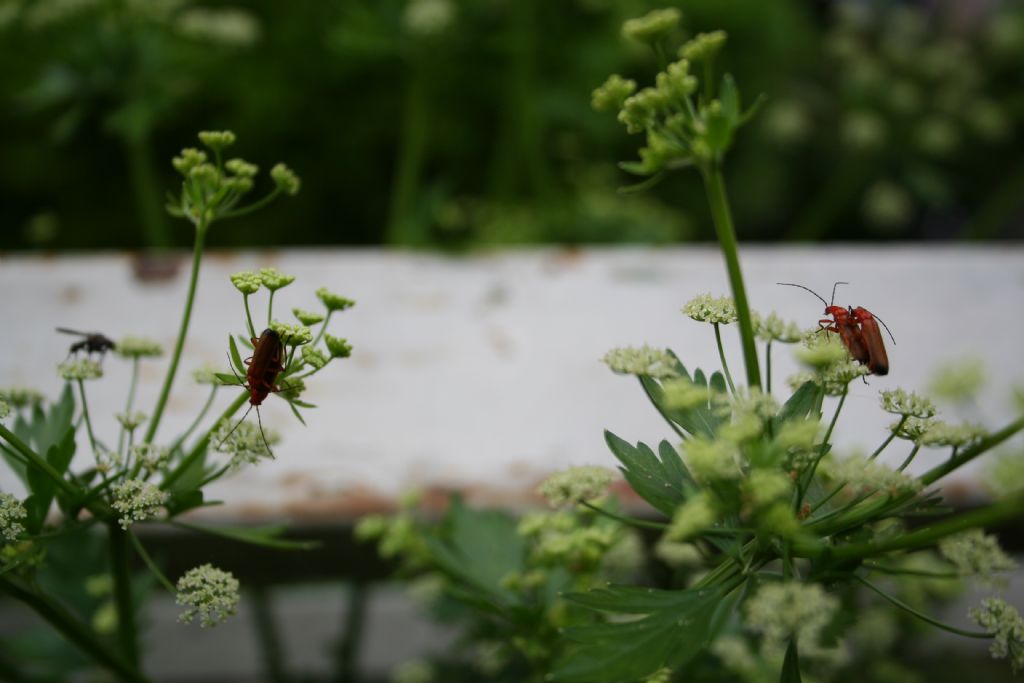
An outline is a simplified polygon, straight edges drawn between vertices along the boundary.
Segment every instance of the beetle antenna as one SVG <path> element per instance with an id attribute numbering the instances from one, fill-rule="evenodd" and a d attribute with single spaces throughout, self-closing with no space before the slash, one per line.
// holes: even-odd
<path id="1" fill-rule="evenodd" d="M 800 288 L 805 290 L 811 293 L 824 303 L 827 308 L 830 304 L 823 299 L 825 298 L 822 297 L 813 290 L 805 286 L 799 284 L 791 283 L 778 282 L 777 285 L 792 286 Z"/>
<path id="2" fill-rule="evenodd" d="M 872 316 L 882 324 L 885 328 L 891 339 L 894 345 L 896 343 L 894 338 L 890 330 L 883 320 L 876 315 L 875 316 L 872 312 Z"/>
<path id="3" fill-rule="evenodd" d="M 217 445 L 218 448 L 224 444 L 231 435 L 235 432 L 245 419 L 251 411 L 253 407 L 252 403 L 243 416 L 228 433 Z"/>
<path id="4" fill-rule="evenodd" d="M 230 357 L 226 351 L 226 355 L 229 361 L 228 366 L 231 370 L 233 374 L 239 381 L 239 386 L 246 386 L 245 383 L 235 370 Z"/>
<path id="5" fill-rule="evenodd" d="M 830 306 L 834 304 L 835 295 L 836 289 L 839 285 L 844 284 L 842 285 L 849 284 L 849 282 L 839 281 L 838 281 L 834 283 L 834 284 L 832 292 L 832 302 L 828 305 Z"/>

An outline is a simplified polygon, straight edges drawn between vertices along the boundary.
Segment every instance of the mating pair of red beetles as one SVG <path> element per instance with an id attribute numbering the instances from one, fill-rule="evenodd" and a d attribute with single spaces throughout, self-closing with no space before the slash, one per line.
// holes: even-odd
<path id="1" fill-rule="evenodd" d="M 824 314 L 832 317 L 819 320 L 819 325 L 827 332 L 837 333 L 853 359 L 866 366 L 869 372 L 876 375 L 887 375 L 889 368 L 888 358 L 878 323 L 883 325 L 894 343 L 894 339 L 887 325 L 865 308 L 849 306 L 845 308 L 833 304 L 837 286 L 848 282 L 836 282 L 833 287 L 831 302 L 827 302 L 819 295 L 808 287 L 792 283 L 776 283 L 781 285 L 798 287 L 810 292 L 825 304 Z"/>

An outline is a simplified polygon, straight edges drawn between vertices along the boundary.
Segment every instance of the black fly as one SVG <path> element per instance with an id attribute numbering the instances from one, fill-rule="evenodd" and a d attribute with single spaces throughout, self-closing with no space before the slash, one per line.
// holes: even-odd
<path id="1" fill-rule="evenodd" d="M 69 355 L 77 354 L 80 351 L 84 351 L 88 354 L 98 353 L 101 358 L 107 351 L 116 349 L 115 342 L 99 332 L 82 332 L 65 328 L 59 327 L 55 330 L 61 333 L 82 337 L 82 339 L 72 344 L 69 349 Z"/>

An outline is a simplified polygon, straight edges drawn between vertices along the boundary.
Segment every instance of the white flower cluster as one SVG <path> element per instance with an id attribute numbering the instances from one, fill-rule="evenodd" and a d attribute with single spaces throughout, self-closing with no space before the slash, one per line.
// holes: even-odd
<path id="1" fill-rule="evenodd" d="M 696 321 L 714 324 L 730 324 L 737 321 L 738 317 L 734 301 L 729 297 L 713 297 L 709 294 L 701 294 L 686 303 L 682 310 L 684 314 Z"/>
<path id="2" fill-rule="evenodd" d="M 64 380 L 71 381 L 81 381 L 100 378 L 103 374 L 102 368 L 99 362 L 86 358 L 66 361 L 58 365 L 58 373 Z"/>
<path id="3" fill-rule="evenodd" d="M 897 492 L 915 492 L 921 489 L 921 483 L 914 478 L 901 472 L 894 470 L 878 461 L 866 459 L 859 456 L 853 456 L 830 462 L 828 469 L 830 476 L 838 482 L 844 482 L 854 490 L 869 492 L 874 491 Z"/>
<path id="4" fill-rule="evenodd" d="M 893 390 L 881 391 L 881 405 L 884 411 L 899 415 L 921 419 L 933 417 L 936 413 L 936 408 L 930 400 L 912 392 L 907 392 L 900 388 Z"/>
<path id="5" fill-rule="evenodd" d="M 794 637 L 800 644 L 802 655 L 805 651 L 813 651 L 820 647 L 821 633 L 833 618 L 839 607 L 839 600 L 829 594 L 818 584 L 795 581 L 767 583 L 760 587 L 755 595 L 745 603 L 745 625 L 749 630 L 759 633 L 764 637 L 766 644 L 780 645 Z"/>
<path id="6" fill-rule="evenodd" d="M 1003 551 L 994 535 L 986 534 L 980 529 L 973 529 L 965 532 L 944 538 L 939 543 L 939 552 L 956 567 L 959 574 L 966 576 L 976 576 L 988 581 L 994 573 L 1013 570 L 1018 565 Z"/>
<path id="7" fill-rule="evenodd" d="M 805 333 L 795 322 L 788 322 L 784 320 L 773 311 L 766 317 L 762 319 L 759 315 L 753 313 L 755 334 L 760 340 L 768 343 L 777 341 L 783 343 L 795 343 L 801 341 Z"/>
<path id="8" fill-rule="evenodd" d="M 16 540 L 20 534 L 24 532 L 24 527 L 21 523 L 27 516 L 27 511 L 18 499 L 8 493 L 0 493 L 0 535 L 7 541 L 12 542 Z"/>
<path id="9" fill-rule="evenodd" d="M 204 564 L 190 570 L 178 580 L 176 587 L 177 592 L 176 603 L 186 608 L 179 617 L 181 623 L 191 623 L 198 617 L 201 628 L 212 627 L 224 622 L 230 616 L 236 614 L 239 601 L 239 583 L 231 573 L 216 568 L 209 564 Z"/>
<path id="10" fill-rule="evenodd" d="M 639 348 L 631 347 L 617 348 L 608 352 L 602 359 L 612 371 L 621 374 L 629 374 L 647 376 L 657 379 L 675 378 L 679 376 L 676 367 L 676 361 L 673 356 L 666 351 L 645 345 Z"/>
<path id="11" fill-rule="evenodd" d="M 138 479 L 131 479 L 115 484 L 112 489 L 113 495 L 112 508 L 121 514 L 119 521 L 121 527 L 127 530 L 132 523 L 142 521 L 153 518 L 159 513 L 160 507 L 166 503 L 169 497 L 169 493 L 161 490 L 154 485 Z"/>
<path id="12" fill-rule="evenodd" d="M 1000 599 L 989 598 L 983 600 L 980 608 L 971 608 L 968 613 L 970 618 L 995 637 L 989 651 L 995 659 L 1009 658 L 1014 674 L 1024 668 L 1024 620 L 1015 608 Z"/>
<path id="13" fill-rule="evenodd" d="M 598 498 L 604 496 L 613 479 L 614 473 L 609 469 L 598 466 L 580 466 L 553 474 L 540 484 L 537 490 L 542 496 L 546 498 L 551 506 L 555 507 L 584 500 Z"/>

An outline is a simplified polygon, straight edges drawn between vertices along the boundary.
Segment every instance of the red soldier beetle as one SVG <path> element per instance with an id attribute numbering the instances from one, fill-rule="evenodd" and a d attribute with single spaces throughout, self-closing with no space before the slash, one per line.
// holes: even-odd
<path id="1" fill-rule="evenodd" d="M 245 383 L 236 375 L 241 384 L 250 393 L 249 408 L 232 430 L 221 441 L 222 445 L 246 418 L 251 410 L 255 407 L 261 436 L 269 453 L 270 448 L 263 431 L 259 407 L 269 394 L 282 391 L 276 384 L 277 377 L 285 370 L 284 359 L 284 345 L 278 333 L 270 328 L 266 328 L 259 337 L 250 339 L 253 345 L 253 355 L 243 361 L 248 367 Z"/>
<path id="2" fill-rule="evenodd" d="M 845 282 L 836 282 L 833 287 L 831 304 L 809 288 L 802 285 L 791 283 L 776 283 L 781 285 L 798 287 L 810 292 L 825 304 L 825 315 L 831 315 L 831 319 L 826 318 L 818 321 L 824 331 L 837 333 L 853 359 L 866 366 L 870 373 L 882 376 L 888 373 L 889 366 L 887 356 L 878 324 L 880 321 L 895 343 L 890 330 L 881 319 L 862 307 L 843 307 L 834 305 L 834 295 L 839 284 L 849 284 Z"/>

